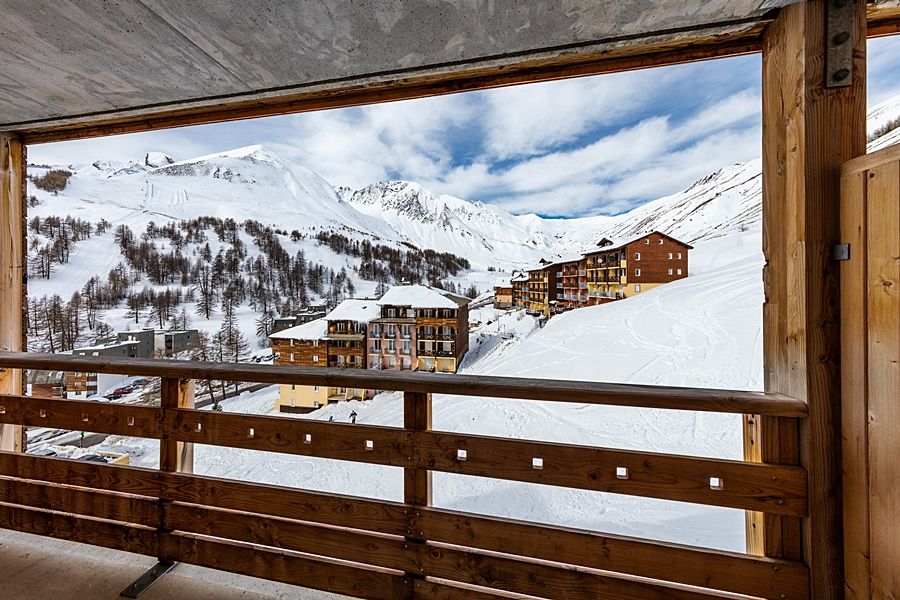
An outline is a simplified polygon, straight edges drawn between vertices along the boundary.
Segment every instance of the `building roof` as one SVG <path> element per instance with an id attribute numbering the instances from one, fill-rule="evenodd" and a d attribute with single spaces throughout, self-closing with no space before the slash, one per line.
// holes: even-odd
<path id="1" fill-rule="evenodd" d="M 634 243 L 641 240 L 650 235 L 659 235 L 684 246 L 689 249 L 694 248 L 688 244 L 669 235 L 657 230 L 645 232 L 625 237 L 616 237 L 612 238 L 606 237 L 600 239 L 595 247 L 584 252 L 584 255 L 619 250 L 630 244 Z"/>
<path id="2" fill-rule="evenodd" d="M 469 303 L 470 299 L 433 287 L 421 285 L 401 285 L 390 288 L 378 302 L 379 305 L 396 306 L 402 306 L 414 308 L 458 308 Z"/>
<path id="3" fill-rule="evenodd" d="M 380 306 L 376 300 L 372 299 L 346 299 L 325 316 L 325 319 L 330 321 L 341 320 L 346 320 L 360 322 L 367 322 L 380 316 Z"/>
<path id="4" fill-rule="evenodd" d="M 77 348 L 72 351 L 73 353 L 82 352 L 89 352 L 110 349 L 122 346 L 138 345 L 140 342 L 136 340 L 128 340 L 126 341 L 118 341 L 86 347 Z"/>
<path id="5" fill-rule="evenodd" d="M 315 320 L 271 334 L 268 338 L 273 339 L 315 340 L 325 338 L 327 331 L 327 321 L 323 317 Z"/>

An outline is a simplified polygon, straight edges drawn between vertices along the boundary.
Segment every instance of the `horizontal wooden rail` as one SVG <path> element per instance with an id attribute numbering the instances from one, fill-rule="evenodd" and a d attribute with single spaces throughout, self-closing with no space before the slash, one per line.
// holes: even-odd
<path id="1" fill-rule="evenodd" d="M 805 401 L 780 394 L 757 392 L 541 379 L 355 369 L 341 369 L 266 365 L 101 357 L 85 357 L 53 354 L 0 352 L 0 368 L 19 368 L 82 372 L 115 373 L 139 376 L 154 376 L 184 379 L 209 379 L 279 384 L 289 384 L 405 391 L 468 396 L 476 396 L 651 408 L 794 417 L 802 418 L 808 414 Z"/>
<path id="2" fill-rule="evenodd" d="M 509 562 L 491 562 L 490 556 L 475 552 L 452 554 L 448 548 L 434 549 L 434 542 L 528 558 L 768 598 L 804 599 L 808 584 L 806 567 L 799 563 L 517 521 L 360 498 L 138 468 L 0 452 L 0 476 L 29 478 L 29 490 L 35 481 L 64 482 L 68 485 L 144 497 L 166 497 L 174 502 L 164 508 L 167 527 L 255 543 L 307 552 L 314 550 L 340 560 L 356 561 L 374 543 L 396 548 L 395 542 L 412 533 L 432 543 L 420 550 L 408 549 L 407 557 L 372 555 L 370 563 L 403 569 L 423 567 L 431 575 L 463 569 L 461 577 L 474 580 L 476 573 L 464 565 L 494 565 L 490 574 Z M 41 495 L 28 490 L 19 500 L 33 499 L 37 507 L 55 509 L 60 505 L 43 499 Z M 581 575 L 558 574 L 559 578 L 586 577 L 595 591 L 610 583 Z M 119 504 L 119 509 L 109 512 L 125 521 L 133 521 L 126 504 Z M 305 533 L 324 526 L 329 530 L 304 541 Z M 510 579 L 507 588 L 524 590 L 522 580 Z M 367 540 L 370 546 L 353 546 Z M 76 503 L 77 509 L 93 510 Z M 681 597 L 648 595 L 639 597 Z"/>
<path id="3" fill-rule="evenodd" d="M 136 437 L 159 439 L 163 436 L 163 413 L 160 408 L 154 407 L 104 403 L 92 401 L 81 401 L 6 395 L 0 395 L 0 423 L 53 428 Z"/>
<path id="4" fill-rule="evenodd" d="M 236 414 L 189 409 L 160 408 L 2 395 L 0 399 L 0 422 L 144 437 L 274 452 L 469 475 L 750 510 L 801 517 L 807 513 L 805 470 L 796 466 L 758 464 L 715 459 L 431 431 L 412 431 L 390 427 L 324 422 L 286 417 Z"/>
<path id="5" fill-rule="evenodd" d="M 644 452 L 456 434 L 429 431 L 416 434 L 415 446 L 418 460 L 428 469 L 469 475 L 704 504 L 797 516 L 806 515 L 806 472 L 800 467 L 772 465 Z M 466 451 L 465 460 L 459 458 L 459 449 Z"/>

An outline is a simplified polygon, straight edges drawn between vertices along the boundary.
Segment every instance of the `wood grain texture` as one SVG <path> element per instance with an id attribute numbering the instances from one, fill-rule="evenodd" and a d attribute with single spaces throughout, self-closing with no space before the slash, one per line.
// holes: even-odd
<path id="1" fill-rule="evenodd" d="M 753 464 L 733 461 L 539 442 L 437 432 L 417 433 L 417 458 L 421 464 L 432 470 L 566 487 L 763 511 L 775 514 L 798 516 L 806 514 L 806 476 L 800 467 Z M 718 478 L 723 489 L 711 489 L 711 478 Z M 625 477 L 620 477 L 616 470 L 621 467 L 628 469 Z M 458 450 L 466 450 L 466 460 L 458 459 Z M 542 460 L 540 468 L 535 468 L 534 459 Z"/>
<path id="2" fill-rule="evenodd" d="M 194 407 L 194 384 L 193 380 L 170 378 L 162 377 L 161 384 L 160 412 L 164 421 L 160 446 L 159 464 L 161 471 L 193 473 L 193 445 L 177 439 L 172 435 L 174 429 L 167 418 L 179 409 L 190 409 Z"/>
<path id="3" fill-rule="evenodd" d="M 763 53 L 763 241 L 767 264 L 765 268 L 764 345 L 765 389 L 808 401 L 809 418 L 801 422 L 799 436 L 800 460 L 808 472 L 810 517 L 804 520 L 800 547 L 810 568 L 811 596 L 825 600 L 843 597 L 840 412 L 840 300 L 837 264 L 831 259 L 831 246 L 839 241 L 840 173 L 842 163 L 865 153 L 866 55 L 866 3 L 858 3 L 851 35 L 854 56 L 852 85 L 844 88 L 824 89 L 824 1 L 787 6 L 766 30 Z"/>
<path id="4" fill-rule="evenodd" d="M 413 464 L 410 434 L 399 428 L 346 423 L 326 422 L 288 417 L 249 415 L 201 410 L 166 410 L 164 427 L 172 439 L 188 442 L 249 449 L 394 466 L 409 466 Z"/>
<path id="5" fill-rule="evenodd" d="M 732 413 L 744 413 L 791 417 L 804 417 L 808 414 L 805 401 L 778 393 L 619 384 L 559 380 L 357 369 L 329 369 L 250 364 L 232 364 L 105 357 L 82 357 L 53 354 L 0 352 L 0 366 L 68 371 L 88 371 L 102 373 L 127 373 L 138 376 L 158 376 L 185 379 L 213 379 L 235 381 L 391 390 L 470 396 L 484 396 L 517 399 Z"/>
<path id="6" fill-rule="evenodd" d="M 871 598 L 900 598 L 900 473 L 897 468 L 900 457 L 900 160 L 874 167 L 868 172 L 867 199 L 867 281 L 868 403 L 868 436 L 870 561 Z"/>
<path id="7" fill-rule="evenodd" d="M 126 551 L 151 556 L 157 552 L 157 533 L 154 529 L 97 519 L 89 518 L 8 504 L 0 502 L 0 528 L 8 529 Z"/>
<path id="8" fill-rule="evenodd" d="M 26 148 L 20 138 L 0 135 L 0 351 L 21 351 L 25 349 L 25 337 L 24 320 L 26 285 L 25 203 L 26 183 Z M 0 427 L 0 449 L 21 451 L 25 450 L 25 435 L 23 426 L 5 424 Z M 21 369 L 4 368 L 0 364 L 0 394 L 24 394 L 24 381 Z"/>
<path id="9" fill-rule="evenodd" d="M 869 532 L 868 398 L 867 289 L 867 252 L 866 248 L 867 204 L 867 172 L 854 170 L 845 172 L 842 179 L 841 220 L 841 240 L 851 246 L 850 258 L 841 264 L 841 329 L 842 441 L 844 536 L 845 595 L 848 600 L 869 600 L 871 596 L 869 564 L 870 549 Z"/>
<path id="10" fill-rule="evenodd" d="M 167 537 L 165 554 L 172 560 L 243 574 L 359 598 L 394 600 L 405 595 L 408 585 L 401 573 L 397 572 L 317 559 L 311 556 L 271 550 L 258 546 L 222 540 L 214 540 L 175 534 Z"/>
<path id="11" fill-rule="evenodd" d="M 102 490 L 76 487 L 59 483 L 51 483 L 0 477 L 0 498 L 4 502 L 38 509 L 70 513 L 96 518 L 142 525 L 153 528 L 157 527 L 159 516 L 159 510 L 156 498 L 112 493 L 106 493 Z"/>
<path id="12" fill-rule="evenodd" d="M 5 395 L 0 395 L 0 423 L 8 423 L 25 426 L 48 427 L 78 431 L 160 439 L 163 434 L 161 409 L 152 407 L 71 400 Z"/>
<path id="13" fill-rule="evenodd" d="M 562 564 L 508 556 L 501 556 L 432 543 L 411 543 L 402 537 L 377 535 L 340 528 L 327 528 L 305 522 L 268 518 L 248 513 L 237 513 L 204 507 L 175 504 L 169 508 L 168 523 L 172 529 L 314 555 L 326 559 L 335 559 L 399 570 L 414 574 L 540 597 L 579 600 L 668 597 L 677 598 L 707 598 L 705 593 L 677 593 L 664 581 L 669 569 L 657 564 L 657 576 L 662 582 L 637 582 L 620 576 L 594 570 L 576 569 Z M 755 582 L 743 581 L 745 590 Z"/>

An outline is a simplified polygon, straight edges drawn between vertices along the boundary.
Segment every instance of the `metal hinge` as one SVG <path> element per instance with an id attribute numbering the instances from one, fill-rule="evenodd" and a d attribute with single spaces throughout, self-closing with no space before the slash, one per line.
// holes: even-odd
<path id="1" fill-rule="evenodd" d="M 856 16 L 856 7 L 858 0 L 826 0 L 825 77 L 825 88 L 846 87 L 852 85 L 853 75 L 853 40 L 854 20 Z"/>
<path id="2" fill-rule="evenodd" d="M 832 247 L 832 256 L 833 260 L 838 261 L 846 261 L 850 259 L 850 245 L 846 243 L 842 243 L 836 244 Z"/>

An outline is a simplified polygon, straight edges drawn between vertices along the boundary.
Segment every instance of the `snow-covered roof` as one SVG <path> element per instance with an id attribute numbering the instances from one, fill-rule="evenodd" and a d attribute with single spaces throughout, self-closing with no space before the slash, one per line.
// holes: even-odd
<path id="1" fill-rule="evenodd" d="M 313 340 L 320 339 L 326 336 L 327 330 L 327 321 L 323 317 L 309 322 L 274 333 L 269 336 L 270 339 L 282 339 Z"/>
<path id="2" fill-rule="evenodd" d="M 676 242 L 683 244 L 689 248 L 693 247 L 669 235 L 657 230 L 652 231 L 645 232 L 626 237 L 619 237 L 613 238 L 605 237 L 598 241 L 596 246 L 585 251 L 585 254 L 591 254 L 599 252 L 611 251 L 623 248 L 629 244 L 636 242 L 652 234 L 660 235 Z M 603 246 L 599 246 L 602 241 L 610 242 Z"/>
<path id="3" fill-rule="evenodd" d="M 401 285 L 390 288 L 379 301 L 379 305 L 406 306 L 413 308 L 457 308 L 468 303 L 469 299 L 440 289 L 422 285 Z"/>
<path id="4" fill-rule="evenodd" d="M 123 346 L 135 345 L 141 342 L 133 340 L 129 340 L 127 341 L 116 341 L 98 345 L 87 347 L 73 349 L 73 353 L 74 352 L 97 351 L 107 349 Z"/>
<path id="5" fill-rule="evenodd" d="M 379 303 L 375 300 L 371 299 L 347 299 L 342 302 L 329 313 L 325 317 L 326 320 L 346 320 L 360 322 L 366 322 L 379 317 L 381 312 Z"/>
<path id="6" fill-rule="evenodd" d="M 577 254 L 571 254 L 562 256 L 553 260 L 552 265 L 560 265 L 565 263 L 576 262 L 582 260 L 584 256 L 581 252 Z"/>

